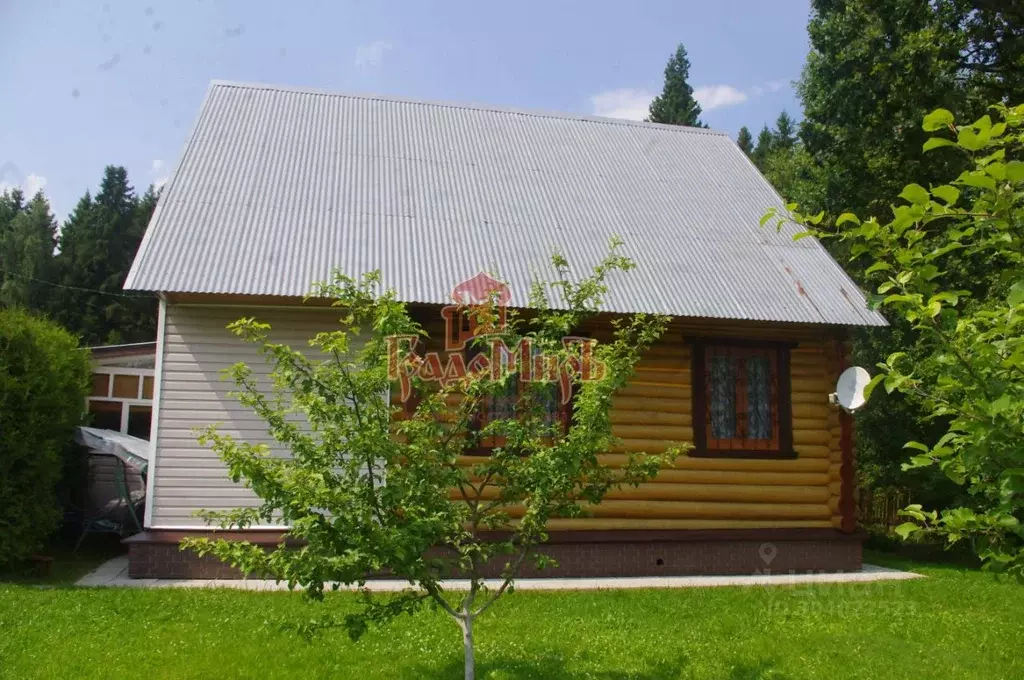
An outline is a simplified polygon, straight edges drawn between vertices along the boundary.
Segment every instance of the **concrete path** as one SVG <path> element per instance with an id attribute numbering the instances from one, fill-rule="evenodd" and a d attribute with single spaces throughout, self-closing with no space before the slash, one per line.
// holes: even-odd
<path id="1" fill-rule="evenodd" d="M 680 576 L 612 578 L 536 578 L 518 579 L 515 585 L 517 590 L 587 590 L 618 589 L 788 585 L 822 583 L 846 583 L 917 579 L 923 575 L 865 564 L 860 572 L 840 573 L 785 574 L 770 574 L 743 576 Z M 110 560 L 78 581 L 77 586 L 158 588 L 201 588 L 216 587 L 260 591 L 287 590 L 287 585 L 270 580 L 245 579 L 132 579 L 127 576 L 128 560 L 126 555 Z M 396 580 L 371 580 L 365 585 L 369 590 L 382 592 L 403 590 L 409 587 L 408 582 Z M 450 580 L 443 583 L 446 590 L 465 590 L 468 586 L 468 580 Z M 488 580 L 487 585 L 491 588 L 497 588 L 501 582 Z M 343 586 L 342 589 L 351 590 L 356 588 Z"/>

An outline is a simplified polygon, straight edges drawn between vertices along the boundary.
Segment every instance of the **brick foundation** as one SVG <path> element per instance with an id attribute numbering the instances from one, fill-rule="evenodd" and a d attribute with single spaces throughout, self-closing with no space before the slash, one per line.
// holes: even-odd
<path id="1" fill-rule="evenodd" d="M 639 532 L 580 532 L 554 536 L 541 550 L 559 562 L 559 566 L 539 573 L 530 565 L 524 564 L 522 577 L 583 577 L 717 575 L 857 571 L 862 567 L 862 535 L 825 530 L 739 530 L 735 531 Z M 133 578 L 240 578 L 242 573 L 212 558 L 200 558 L 192 552 L 179 550 L 178 543 L 185 532 L 150 530 L 129 539 L 129 576 Z M 272 547 L 280 540 L 280 532 L 232 532 L 219 537 L 248 540 Z M 497 575 L 501 565 L 496 564 L 493 575 Z"/>

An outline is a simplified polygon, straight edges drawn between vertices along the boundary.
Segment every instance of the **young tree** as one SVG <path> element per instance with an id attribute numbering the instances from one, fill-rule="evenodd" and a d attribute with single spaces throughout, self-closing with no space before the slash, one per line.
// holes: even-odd
<path id="1" fill-rule="evenodd" d="M 0 304 L 10 307 L 16 306 L 38 312 L 46 312 L 49 302 L 50 288 L 44 281 L 50 281 L 53 275 L 53 262 L 56 239 L 56 221 L 50 211 L 50 207 L 42 192 L 38 192 L 35 196 L 12 220 L 9 227 L 0 238 L 0 260 L 3 264 L 3 269 L 0 273 Z"/>
<path id="2" fill-rule="evenodd" d="M 664 72 L 664 84 L 662 93 L 653 99 L 649 107 L 649 122 L 698 127 L 708 127 L 700 119 L 701 107 L 694 97 L 692 88 L 688 83 L 690 63 L 684 46 L 680 43 L 675 52 L 669 59 Z"/>
<path id="3" fill-rule="evenodd" d="M 737 144 L 739 147 L 748 157 L 752 155 L 754 149 L 753 146 L 753 142 L 751 134 L 749 130 L 746 126 L 740 128 L 737 138 Z"/>
<path id="4" fill-rule="evenodd" d="M 945 430 L 935 442 L 909 441 L 904 447 L 915 451 L 904 469 L 936 467 L 969 492 L 969 501 L 960 506 L 926 510 L 918 503 L 903 511 L 912 520 L 896 529 L 903 537 L 920 530 L 940 534 L 950 542 L 968 541 L 989 569 L 1009 572 L 1024 582 L 1024 298 L 1024 160 L 1024 105 L 1009 107 L 999 104 L 990 107 L 1002 119 L 994 123 L 988 114 L 969 125 L 956 125 L 953 113 L 941 108 L 924 117 L 923 131 L 938 134 L 922 144 L 931 157 L 956 150 L 970 167 L 947 183 L 925 187 L 916 183 L 905 186 L 890 220 L 860 219 L 850 212 L 840 215 L 831 231 L 821 229 L 822 215 L 793 215 L 819 236 L 836 236 L 847 244 L 856 266 L 876 285 L 878 303 L 908 323 L 917 336 L 914 355 L 896 351 L 878 365 L 881 370 L 868 387 L 868 394 L 880 383 L 889 392 L 900 392 L 923 410 L 926 419 Z M 983 261 L 990 272 L 982 295 L 948 284 L 959 277 L 946 274 Z"/>
<path id="5" fill-rule="evenodd" d="M 616 455 L 615 468 L 602 457 L 614 444 L 609 413 L 611 395 L 628 380 L 641 353 L 664 332 L 666 318 L 642 314 L 617 322 L 613 341 L 600 344 L 563 340 L 600 307 L 609 274 L 630 269 L 633 263 L 613 251 L 591 274 L 574 283 L 565 259 L 552 259 L 560 278 L 553 286 L 558 309 L 552 308 L 546 286 L 534 285 L 528 314 L 509 313 L 504 327 L 495 301 L 468 309 L 481 331 L 473 340 L 480 352 L 467 367 L 454 359 L 444 368 L 437 357 L 408 351 L 424 333 L 391 291 L 379 294 L 377 273 L 354 280 L 338 274 L 333 282 L 316 286 L 316 295 L 331 298 L 342 311 L 339 330 L 318 334 L 310 344 L 325 357 L 318 361 L 268 339 L 268 326 L 250 318 L 237 321 L 230 329 L 257 346 L 272 367 L 272 395 L 244 363 L 231 368 L 240 401 L 266 421 L 274 438 L 290 451 L 291 457 L 272 456 L 265 445 L 250 445 L 210 427 L 200 436 L 226 464 L 231 478 L 251 488 L 262 501 L 260 507 L 202 513 L 208 522 L 235 529 L 272 522 L 286 525 L 288 538 L 306 543 L 300 551 L 281 544 L 271 552 L 245 542 L 191 538 L 182 545 L 225 561 L 244 571 L 279 578 L 319 600 L 331 582 L 360 585 L 363 609 L 340 620 L 325 617 L 303 631 L 341 625 L 356 640 L 370 624 L 379 624 L 430 603 L 447 613 L 463 632 L 466 679 L 475 677 L 473 623 L 513 586 L 520 567 L 529 559 L 540 569 L 553 563 L 543 552 L 549 518 L 582 516 L 612 488 L 646 481 L 679 453 Z M 421 398 L 414 408 L 393 407 L 386 394 L 395 375 L 413 376 Z M 399 594 L 373 594 L 364 587 L 367 578 L 386 570 L 394 578 L 408 581 L 412 588 Z M 564 429 L 549 408 L 571 383 L 573 393 L 571 422 Z M 443 579 L 457 575 L 469 581 L 463 593 L 445 591 Z M 487 408 L 510 391 L 518 395 L 511 409 Z M 500 573 L 501 585 L 492 591 L 484 585 L 485 574 Z M 489 442 L 494 445 L 487 456 L 468 456 Z"/>

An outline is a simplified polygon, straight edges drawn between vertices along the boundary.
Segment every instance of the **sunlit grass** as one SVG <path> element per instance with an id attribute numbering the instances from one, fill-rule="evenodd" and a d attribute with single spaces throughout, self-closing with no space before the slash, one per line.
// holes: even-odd
<path id="1" fill-rule="evenodd" d="M 812 586 L 550 593 L 518 592 L 500 602 L 481 620 L 477 631 L 479 678 L 551 678 L 1024 678 L 1024 589 L 976 571 L 944 566 L 919 567 L 929 578 L 914 581 Z M 459 678 L 461 673 L 461 647 L 457 628 L 440 613 L 427 611 L 371 633 L 353 645 L 341 631 L 329 632 L 311 644 L 279 628 L 279 622 L 308 620 L 321 607 L 343 612 L 354 606 L 351 594 L 333 594 L 324 605 L 308 604 L 298 594 L 225 591 L 50 588 L 0 584 L 0 676 L 16 678 L 249 678 Z"/>

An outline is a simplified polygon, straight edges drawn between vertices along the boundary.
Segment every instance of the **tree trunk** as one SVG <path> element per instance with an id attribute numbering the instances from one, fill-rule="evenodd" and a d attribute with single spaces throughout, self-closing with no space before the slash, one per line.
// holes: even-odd
<path id="1" fill-rule="evenodd" d="M 464 654 L 464 674 L 465 680 L 475 680 L 475 666 L 474 647 L 473 632 L 472 628 L 473 624 L 473 618 L 469 615 L 465 615 L 457 620 L 463 632 Z"/>

